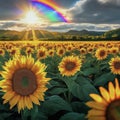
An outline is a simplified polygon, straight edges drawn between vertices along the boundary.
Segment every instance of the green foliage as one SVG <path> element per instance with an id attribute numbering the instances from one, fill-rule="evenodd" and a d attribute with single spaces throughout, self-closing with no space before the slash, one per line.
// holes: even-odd
<path id="1" fill-rule="evenodd" d="M 85 120 L 85 116 L 86 115 L 73 112 L 69 112 L 71 113 L 68 113 L 61 117 L 60 120 Z"/>
<path id="2" fill-rule="evenodd" d="M 24 109 L 20 114 L 17 112 L 17 107 L 15 106 L 11 111 L 9 108 L 9 104 L 3 104 L 3 101 L 2 96 L 5 94 L 2 92 L 0 92 L 0 120 L 52 120 L 87 120 L 85 116 L 87 115 L 89 108 L 84 104 L 88 101 L 92 100 L 89 95 L 93 93 L 99 94 L 99 89 L 97 89 L 101 86 L 106 87 L 109 81 L 113 82 L 115 78 L 119 78 L 120 80 L 120 75 L 113 75 L 110 71 L 109 65 L 108 63 L 113 56 L 109 55 L 105 60 L 98 61 L 94 56 L 90 54 L 86 54 L 80 71 L 78 71 L 75 75 L 70 77 L 62 76 L 58 70 L 58 66 L 62 59 L 62 57 L 60 57 L 55 54 L 53 57 L 48 57 L 45 59 L 41 60 L 41 62 L 46 64 L 47 68 L 46 70 L 47 74 L 47 77 L 51 78 L 51 80 L 47 85 L 48 90 L 46 91 L 45 96 L 44 95 L 45 100 L 40 102 L 40 106 L 34 105 L 33 109 L 29 110 L 28 109 Z M 0 71 L 3 70 L 3 66 L 5 62 L 12 58 L 6 50 L 5 56 L 0 56 Z M 75 50 L 71 51 L 76 55 L 80 55 L 79 51 Z M 25 52 L 23 48 L 21 51 L 21 55 L 25 55 Z M 36 61 L 36 50 L 32 55 L 35 59 Z M 72 53 L 68 52 L 64 55 L 66 56 L 71 55 L 71 54 Z M 0 77 L 0 81 L 4 79 L 1 75 Z"/>
<path id="3" fill-rule="evenodd" d="M 72 111 L 72 108 L 69 103 L 68 103 L 63 99 L 60 97 L 56 95 L 54 95 L 50 97 L 49 96 L 48 100 L 45 101 L 41 106 L 42 111 L 48 116 L 52 115 L 62 110 L 68 111 Z"/>

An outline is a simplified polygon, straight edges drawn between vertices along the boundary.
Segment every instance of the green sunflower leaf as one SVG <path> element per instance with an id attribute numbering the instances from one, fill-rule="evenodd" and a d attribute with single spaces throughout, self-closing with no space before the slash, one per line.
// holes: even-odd
<path id="1" fill-rule="evenodd" d="M 116 76 L 110 73 L 104 73 L 106 74 L 102 74 L 99 78 L 98 76 L 94 81 L 94 85 L 97 86 L 103 86 L 109 82 L 110 81 L 114 81 L 115 77 Z"/>
<path id="2" fill-rule="evenodd" d="M 64 79 L 65 82 L 69 90 L 73 95 L 74 96 L 80 99 L 81 100 L 87 101 L 92 99 L 90 97 L 89 94 L 92 93 L 98 93 L 98 91 L 96 89 L 91 83 L 87 84 L 80 85 L 71 79 Z"/>
<path id="3" fill-rule="evenodd" d="M 92 74 L 94 74 L 98 73 L 99 69 L 98 67 L 89 67 L 91 68 L 87 68 L 83 70 L 83 75 L 88 76 Z"/>
<path id="4" fill-rule="evenodd" d="M 45 101 L 44 102 L 41 106 L 41 109 L 47 116 L 52 115 L 53 115 L 58 112 L 62 110 L 68 111 L 72 111 L 72 108 L 69 103 L 68 103 L 63 99 L 60 97 L 56 95 L 49 97 L 49 99 Z"/>
<path id="5" fill-rule="evenodd" d="M 50 93 L 52 95 L 57 95 L 63 93 L 67 91 L 67 88 L 61 88 L 55 87 L 48 91 L 48 93 Z"/>
<path id="6" fill-rule="evenodd" d="M 61 117 L 60 120 L 85 120 L 85 115 L 83 114 L 73 112 L 69 112 L 71 113 L 68 113 Z"/>

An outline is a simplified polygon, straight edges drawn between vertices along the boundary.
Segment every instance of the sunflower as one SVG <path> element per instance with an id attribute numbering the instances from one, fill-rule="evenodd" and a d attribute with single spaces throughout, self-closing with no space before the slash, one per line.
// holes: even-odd
<path id="1" fill-rule="evenodd" d="M 117 47 L 113 47 L 110 49 L 110 53 L 113 54 L 117 54 L 119 52 L 119 48 Z"/>
<path id="2" fill-rule="evenodd" d="M 115 57 L 114 59 L 113 57 L 109 63 L 111 71 L 113 74 L 120 74 L 120 57 Z"/>
<path id="3" fill-rule="evenodd" d="M 54 49 L 51 49 L 48 51 L 48 55 L 52 57 L 54 56 Z"/>
<path id="4" fill-rule="evenodd" d="M 72 51 L 74 49 L 73 45 L 69 44 L 71 45 L 69 45 L 66 47 L 66 51 Z"/>
<path id="5" fill-rule="evenodd" d="M 66 58 L 65 56 L 59 64 L 58 68 L 60 72 L 64 77 L 64 75 L 67 76 L 73 76 L 74 75 L 80 70 L 81 66 L 82 62 L 81 64 L 81 59 L 80 59 L 76 56 L 66 56 Z"/>
<path id="6" fill-rule="evenodd" d="M 4 49 L 0 49 L 0 55 L 3 56 L 4 56 L 5 52 Z"/>
<path id="7" fill-rule="evenodd" d="M 87 52 L 90 53 L 92 53 L 94 49 L 94 48 L 90 46 L 90 47 L 87 48 Z"/>
<path id="8" fill-rule="evenodd" d="M 120 87 L 117 79 L 115 79 L 115 88 L 112 82 L 109 82 L 108 87 L 108 92 L 105 88 L 101 87 L 99 88 L 100 90 L 101 96 L 96 94 L 90 94 L 90 97 L 93 98 L 94 101 L 90 101 L 85 104 L 90 107 L 91 108 L 92 108 L 89 112 L 88 110 L 88 114 L 87 116 L 88 120 L 120 120 Z"/>
<path id="9" fill-rule="evenodd" d="M 102 60 L 106 58 L 108 54 L 107 55 L 107 51 L 105 47 L 97 49 L 95 55 L 97 59 L 98 60 Z"/>
<path id="10" fill-rule="evenodd" d="M 11 56 L 20 55 L 20 50 L 17 48 L 13 48 L 9 50 L 9 52 Z"/>
<path id="11" fill-rule="evenodd" d="M 87 52 L 86 48 L 81 48 L 80 50 L 80 54 L 86 54 Z"/>
<path id="12" fill-rule="evenodd" d="M 25 53 L 28 55 L 32 54 L 33 53 L 33 49 L 30 47 L 26 47 Z"/>
<path id="13" fill-rule="evenodd" d="M 45 59 L 47 56 L 47 49 L 43 47 L 41 47 L 37 52 L 37 58 L 40 59 Z"/>
<path id="14" fill-rule="evenodd" d="M 62 47 L 58 47 L 58 50 L 56 47 L 57 51 L 56 54 L 59 56 L 63 56 L 65 53 L 65 49 Z"/>
<path id="15" fill-rule="evenodd" d="M 34 59 L 30 56 L 24 57 L 26 56 L 18 56 L 20 57 L 15 57 L 13 58 L 15 59 L 7 61 L 3 67 L 4 69 L 1 74 L 4 80 L 0 81 L 0 87 L 1 87 L 3 92 L 5 92 L 5 93 L 2 98 L 4 99 L 3 103 L 5 104 L 5 103 L 9 102 L 10 106 L 10 109 L 12 109 L 16 104 L 18 108 L 18 112 L 26 108 L 31 109 L 33 108 L 33 103 L 39 105 L 40 105 L 40 102 L 38 101 L 44 101 L 44 92 L 47 90 L 46 85 L 50 79 L 45 77 L 46 76 L 46 72 L 44 72 L 46 68 L 46 66 L 38 61 L 34 61 Z"/>

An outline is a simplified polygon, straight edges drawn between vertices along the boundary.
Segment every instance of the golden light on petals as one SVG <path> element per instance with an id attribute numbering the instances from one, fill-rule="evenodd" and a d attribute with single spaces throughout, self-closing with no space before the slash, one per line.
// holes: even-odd
<path id="1" fill-rule="evenodd" d="M 91 110 L 89 110 L 87 116 L 85 116 L 89 119 L 87 120 L 120 120 L 120 88 L 119 83 L 117 79 L 115 79 L 115 87 L 112 82 L 109 82 L 108 86 L 108 90 L 104 89 L 106 88 L 101 87 L 99 88 L 100 90 L 101 96 L 96 94 L 90 94 L 90 95 L 93 99 L 95 101 L 90 101 L 85 104 L 91 108 Z"/>
<path id="2" fill-rule="evenodd" d="M 114 59 L 113 57 L 109 63 L 111 71 L 113 74 L 120 74 L 120 57 L 115 57 Z"/>
<path id="3" fill-rule="evenodd" d="M 4 70 L 1 74 L 4 79 L 1 81 L 0 82 L 0 87 L 1 87 L 3 92 L 5 92 L 5 93 L 2 98 L 4 99 L 3 103 L 5 104 L 5 103 L 9 102 L 10 106 L 10 109 L 12 109 L 16 104 L 18 108 L 18 112 L 25 109 L 25 108 L 32 109 L 33 107 L 33 103 L 39 105 L 40 105 L 40 101 L 43 101 L 44 99 L 44 92 L 47 90 L 46 85 L 50 79 L 51 78 L 46 78 L 46 72 L 44 72 L 46 68 L 46 66 L 38 61 L 36 61 L 30 56 L 24 57 L 26 56 L 17 56 L 12 59 L 14 60 L 9 60 L 9 61 L 5 63 L 4 68 L 3 66 Z"/>
<path id="4" fill-rule="evenodd" d="M 61 62 L 60 62 L 58 67 L 60 72 L 64 77 L 64 75 L 67 76 L 72 76 L 79 71 L 80 71 L 81 66 L 82 62 L 81 64 L 81 59 L 80 59 L 76 56 L 66 56 L 68 57 L 64 57 Z"/>
<path id="5" fill-rule="evenodd" d="M 95 55 L 97 59 L 98 60 L 102 60 L 106 58 L 108 54 L 106 48 L 102 47 L 104 48 L 101 48 L 97 49 Z"/>

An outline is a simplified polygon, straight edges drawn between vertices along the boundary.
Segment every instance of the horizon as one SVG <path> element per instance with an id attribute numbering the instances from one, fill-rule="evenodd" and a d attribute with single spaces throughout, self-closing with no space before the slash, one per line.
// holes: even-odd
<path id="1" fill-rule="evenodd" d="M 52 32 L 65 33 L 71 31 L 78 31 L 78 32 L 82 31 L 95 32 L 106 32 L 114 30 L 120 29 L 120 28 L 116 28 L 118 29 L 105 30 L 89 30 L 85 29 L 79 30 L 75 29 L 77 30 L 73 29 L 72 29 L 65 31 L 56 31 L 52 30 L 40 29 L 36 29 L 33 31 L 45 31 Z M 9 29 L 11 30 L 7 29 L 0 29 L 0 31 L 12 31 L 21 32 L 28 31 L 32 31 L 32 29 L 30 30 L 25 29 L 23 30 L 15 30 Z"/>

